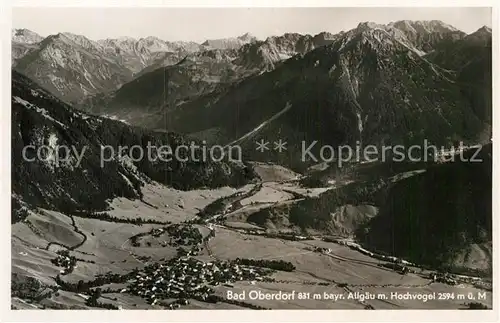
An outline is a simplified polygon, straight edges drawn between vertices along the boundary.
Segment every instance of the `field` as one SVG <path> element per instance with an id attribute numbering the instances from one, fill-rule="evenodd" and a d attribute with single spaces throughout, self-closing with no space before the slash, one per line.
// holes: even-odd
<path id="1" fill-rule="evenodd" d="M 298 187 L 292 182 L 282 183 L 269 181 L 250 196 L 242 195 L 238 208 L 226 214 L 224 224 L 201 223 L 193 226 L 205 238 L 213 231 L 215 235 L 204 244 L 195 258 L 204 262 L 232 261 L 238 258 L 261 260 L 283 260 L 296 266 L 292 272 L 277 270 L 270 276 L 271 280 L 244 280 L 214 286 L 214 295 L 226 300 L 213 303 L 192 299 L 181 308 L 239 309 L 254 306 L 277 309 L 409 309 L 452 309 L 463 308 L 471 300 L 461 295 L 472 295 L 488 306 L 492 306 L 491 292 L 466 284 L 451 285 L 431 281 L 427 270 L 419 270 L 403 275 L 394 270 L 380 266 L 387 261 L 379 260 L 337 243 L 324 241 L 317 235 L 304 240 L 294 241 L 266 235 L 262 227 L 245 222 L 248 215 L 263 207 L 297 202 L 297 194 L 319 194 L 319 192 Z M 89 281 L 107 273 L 124 275 L 135 269 L 141 269 L 176 257 L 177 247 L 168 243 L 170 234 L 163 232 L 155 235 L 153 231 L 166 227 L 161 224 L 144 224 L 118 223 L 39 209 L 33 211 L 25 221 L 12 225 L 12 272 L 24 277 L 32 277 L 56 291 L 36 303 L 16 296 L 12 298 L 12 305 L 18 309 L 47 308 L 88 308 L 88 294 L 68 291 L 58 288 L 54 278 L 60 274 L 65 282 L 75 284 L 80 281 Z M 114 217 L 125 219 L 139 218 L 178 223 L 195 219 L 198 212 L 217 199 L 233 195 L 238 191 L 228 188 L 183 192 L 153 184 L 144 188 L 144 201 L 116 199 L 111 202 L 112 209 L 108 212 Z M 105 291 L 98 300 L 102 303 L 125 309 L 162 309 L 175 298 L 151 305 L 142 297 L 121 291 L 127 283 L 110 283 L 99 286 Z M 68 250 L 78 259 L 70 274 L 52 262 L 59 250 Z M 434 300 L 411 299 L 412 295 L 420 297 L 434 295 Z M 252 189 L 251 185 L 238 190 L 246 194 Z M 277 295 L 285 295 L 289 298 L 280 300 Z"/>

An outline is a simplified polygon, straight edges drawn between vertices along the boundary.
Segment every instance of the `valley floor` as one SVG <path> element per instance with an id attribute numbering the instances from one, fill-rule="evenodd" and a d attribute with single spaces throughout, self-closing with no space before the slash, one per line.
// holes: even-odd
<path id="1" fill-rule="evenodd" d="M 12 259 L 13 287 L 12 307 L 18 309 L 52 308 L 75 309 L 93 308 L 88 301 L 92 289 L 79 293 L 57 283 L 55 279 L 58 275 L 66 283 L 90 282 L 107 273 L 126 275 L 135 269 L 142 270 L 177 257 L 177 249 L 161 231 L 165 226 L 160 221 L 176 224 L 189 221 L 189 226 L 198 229 L 204 238 L 213 235 L 192 247 L 198 251 L 190 256 L 201 263 L 221 263 L 239 258 L 266 260 L 281 260 L 292 263 L 296 269 L 292 271 L 276 271 L 268 277 L 224 282 L 212 287 L 218 302 L 206 302 L 199 299 L 192 299 L 178 306 L 182 309 L 206 308 L 215 309 L 265 308 L 278 309 L 452 309 L 467 308 L 466 303 L 479 302 L 492 307 L 492 290 L 468 278 L 451 285 L 430 279 L 430 271 L 409 266 L 410 272 L 406 274 L 381 266 L 386 260 L 374 258 L 342 243 L 325 242 L 319 234 L 293 241 L 282 237 L 269 235 L 261 227 L 246 222 L 247 216 L 256 210 L 281 203 L 293 203 L 302 196 L 313 196 L 326 189 L 306 189 L 296 186 L 291 182 L 265 182 L 258 185 L 249 185 L 238 190 L 229 188 L 183 192 L 167 188 L 157 183 L 145 186 L 143 201 L 118 198 L 111 202 L 113 209 L 107 213 L 113 217 L 125 219 L 140 218 L 159 222 L 148 224 L 117 223 L 107 220 L 70 215 L 48 210 L 33 210 L 25 221 L 12 225 Z M 129 281 L 109 282 L 93 286 L 103 289 L 98 302 L 122 309 L 152 309 L 175 308 L 147 297 L 134 294 Z M 233 197 L 227 212 L 219 213 L 202 221 L 196 221 L 198 212 L 222 197 Z M 77 259 L 69 272 L 52 260 L 60 256 L 59 250 L 66 250 Z M 47 291 L 38 289 L 34 292 L 21 281 L 27 277 L 34 277 Z M 289 299 L 278 299 L 286 292 Z M 240 295 L 240 299 L 230 299 L 235 295 Z"/>

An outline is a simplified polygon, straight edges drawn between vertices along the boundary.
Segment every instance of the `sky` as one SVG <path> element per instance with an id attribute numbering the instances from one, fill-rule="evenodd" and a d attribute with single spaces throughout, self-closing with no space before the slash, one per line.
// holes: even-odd
<path id="1" fill-rule="evenodd" d="M 305 34 L 316 34 L 324 31 L 335 33 L 355 28 L 359 22 L 369 21 L 384 24 L 399 20 L 440 20 L 470 34 L 484 25 L 491 27 L 491 9 L 478 7 L 444 8 L 390 8 L 386 7 L 370 8 L 224 8 L 143 8 L 134 7 L 124 8 L 111 7 L 103 8 L 90 7 L 84 8 L 30 7 L 15 7 L 12 12 L 12 20 L 13 28 L 26 28 L 45 36 L 63 31 L 83 35 L 93 40 L 126 36 L 137 38 L 151 36 L 155 36 L 165 40 L 174 41 L 180 40 L 202 42 L 207 39 L 235 37 L 248 32 L 260 39 L 289 32 L 295 32 Z"/>

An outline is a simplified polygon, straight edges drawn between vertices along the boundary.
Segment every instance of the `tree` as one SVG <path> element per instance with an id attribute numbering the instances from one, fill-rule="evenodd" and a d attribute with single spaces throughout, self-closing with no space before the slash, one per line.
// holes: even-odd
<path id="1" fill-rule="evenodd" d="M 473 302 L 466 304 L 468 305 L 468 309 L 487 309 L 489 308 L 485 305 L 481 303 L 477 302 Z"/>

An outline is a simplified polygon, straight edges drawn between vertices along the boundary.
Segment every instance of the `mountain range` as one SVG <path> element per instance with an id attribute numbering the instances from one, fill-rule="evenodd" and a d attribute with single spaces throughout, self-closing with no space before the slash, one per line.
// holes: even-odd
<path id="1" fill-rule="evenodd" d="M 97 267 L 110 268 L 126 277 L 144 254 L 155 265 L 174 255 L 166 241 L 137 244 L 144 237 L 172 221 L 185 228 L 200 230 L 208 238 L 195 249 L 216 263 L 236 251 L 273 258 L 285 248 L 296 248 L 290 259 L 299 270 L 288 275 L 298 275 L 289 284 L 305 281 L 308 276 L 336 284 L 335 288 L 406 288 L 421 279 L 423 288 L 449 288 L 423 275 L 424 270 L 446 271 L 488 277 L 492 274 L 492 143 L 492 33 L 487 26 L 468 34 L 440 21 L 401 21 L 385 24 L 362 22 L 353 29 L 336 33 L 324 32 L 314 35 L 289 33 L 260 40 L 250 34 L 226 39 L 209 39 L 202 43 L 162 40 L 156 37 L 92 40 L 80 35 L 61 33 L 44 37 L 26 29 L 12 30 L 12 222 L 16 248 L 32 251 L 35 243 L 47 244 L 41 257 L 30 255 L 33 263 L 45 265 L 41 275 L 26 262 L 21 251 L 13 263 L 18 273 L 51 283 L 59 269 L 45 259 L 62 256 L 55 245 L 99 262 Z M 328 161 L 302 157 L 304 147 L 313 144 L 309 156 L 322 156 L 326 147 L 373 145 L 377 147 L 422 145 L 426 142 L 447 148 L 465 144 L 465 155 L 471 157 L 476 146 L 481 163 L 447 159 L 440 155 L 429 161 L 411 162 L 352 160 L 341 166 L 337 156 Z M 242 161 L 175 159 L 165 162 L 119 152 L 119 147 L 169 146 L 172 150 L 194 144 L 242 149 Z M 88 286 L 99 287 L 92 262 L 78 258 L 81 268 L 67 280 L 81 281 L 73 287 L 58 275 L 55 287 L 70 295 L 88 282 Z M 401 258 L 421 269 L 408 278 L 394 270 L 379 269 L 383 264 L 402 265 Z M 101 153 L 106 146 L 112 153 L 103 165 Z M 334 240 L 337 254 L 321 248 Z M 267 142 L 267 149 L 256 150 L 256 142 Z M 354 255 L 354 249 L 364 252 L 363 260 Z M 128 258 L 115 262 L 115 256 L 122 253 Z M 387 279 L 389 285 L 368 285 Z M 276 150 L 277 141 L 287 145 Z M 61 147 L 74 147 L 69 151 L 61 151 Z M 121 292 L 125 298 L 132 291 Z M 154 225 L 140 230 L 143 224 Z"/>
<path id="2" fill-rule="evenodd" d="M 65 32 L 49 36 L 45 38 L 27 29 L 16 29 L 12 31 L 13 65 L 16 69 L 33 78 L 64 100 L 71 102 L 87 96 L 114 90 L 123 84 L 133 79 L 135 75 L 150 65 L 157 66 L 175 64 L 190 53 L 207 50 L 220 49 L 236 49 L 255 40 L 253 36 L 246 34 L 234 39 L 222 39 L 208 40 L 202 44 L 181 41 L 173 42 L 165 41 L 153 36 L 137 39 L 130 37 L 122 37 L 115 39 L 90 40 L 84 36 Z M 101 61 L 103 66 L 97 66 L 96 61 Z"/>
<path id="3" fill-rule="evenodd" d="M 435 50 L 424 53 L 398 30 L 390 26 L 360 24 L 357 28 L 337 36 L 332 43 L 292 57 L 270 71 L 258 73 L 222 88 L 172 105 L 157 104 L 156 118 L 134 119 L 138 124 L 147 127 L 168 129 L 227 144 L 236 141 L 245 147 L 252 158 L 291 163 L 270 154 L 255 153 L 252 137 L 274 138 L 277 134 L 295 145 L 288 148 L 289 160 L 297 156 L 302 142 L 319 141 L 318 148 L 325 144 L 336 146 L 343 144 L 354 145 L 356 141 L 376 145 L 421 143 L 425 138 L 434 143 L 448 146 L 458 141 L 476 142 L 488 137 L 491 103 L 488 99 L 491 88 L 491 79 L 488 75 L 491 62 L 491 37 L 479 31 L 469 36 L 458 39 L 443 37 L 443 42 L 436 43 Z M 112 103 L 100 105 L 102 110 L 110 107 L 112 113 L 122 117 L 118 106 L 125 106 L 122 99 L 116 106 Z M 175 70 L 175 65 L 162 72 L 166 80 Z M 141 104 L 136 108 L 147 106 L 154 111 L 154 104 Z M 477 37 L 484 37 L 484 42 L 471 41 Z M 168 90 L 161 93 L 180 93 L 184 91 Z M 141 96 L 128 88 L 128 95 Z M 443 64 L 438 57 L 443 57 L 449 64 Z M 453 63 L 452 57 L 463 58 Z M 281 112 L 290 105 L 285 114 Z M 154 97 L 151 93 L 146 98 Z"/>
<path id="4" fill-rule="evenodd" d="M 235 38 L 207 40 L 200 44 L 193 42 L 175 41 L 177 42 L 165 41 L 153 36 L 137 39 L 130 37 L 123 37 L 112 39 L 91 40 L 83 36 L 70 33 L 61 33 L 44 38 L 32 31 L 25 29 L 14 29 L 12 33 L 13 53 L 13 65 L 20 71 L 32 77 L 63 99 L 71 102 L 91 95 L 114 90 L 138 75 L 142 71 L 175 64 L 191 53 L 208 50 L 239 51 L 230 58 L 237 65 L 247 68 L 272 69 L 276 64 L 297 54 L 303 54 L 313 49 L 330 43 L 343 32 L 335 35 L 325 32 L 312 36 L 293 33 L 269 37 L 262 41 L 248 33 Z M 418 50 L 426 53 L 433 50 L 435 44 L 448 40 L 452 41 L 463 38 L 466 34 L 450 26 L 438 21 L 399 21 L 385 26 L 398 39 L 405 38 Z M 95 70 L 92 61 L 98 59 L 108 62 L 107 67 Z M 66 64 L 70 64 L 72 71 L 71 76 L 63 76 Z M 371 22 L 364 25 L 378 26 Z M 64 79 L 66 84 L 62 84 L 61 79 Z"/>
<path id="5" fill-rule="evenodd" d="M 118 121 L 87 115 L 69 106 L 23 75 L 13 71 L 12 78 L 12 142 L 13 152 L 12 156 L 13 204 L 15 213 L 31 206 L 44 207 L 57 210 L 106 209 L 106 200 L 119 196 L 141 198 L 141 185 L 155 181 L 179 189 L 185 190 L 206 187 L 218 187 L 226 185 L 242 185 L 256 177 L 243 164 L 215 163 L 210 160 L 201 163 L 189 162 L 182 162 L 176 159 L 162 164 L 160 160 L 144 158 L 137 163 L 131 162 L 131 154 L 119 152 L 118 147 L 140 145 L 146 152 L 148 143 L 155 147 L 168 145 L 174 152 L 177 146 L 190 143 L 181 136 L 171 133 L 155 133 L 138 128 L 130 127 Z M 23 147 L 30 146 L 37 147 L 44 145 L 50 148 L 38 157 L 36 149 L 25 153 Z M 103 147 L 109 147 L 111 160 L 101 164 Z M 71 151 L 64 152 L 57 147 L 72 147 Z M 64 162 L 58 162 L 58 157 L 64 158 Z"/>
<path id="6" fill-rule="evenodd" d="M 13 30 L 14 69 L 31 78 L 54 95 L 85 112 L 123 121 L 132 125 L 163 132 L 171 131 L 216 144 L 240 144 L 247 159 L 278 162 L 300 172 L 314 164 L 314 160 L 300 161 L 301 144 L 316 141 L 318 146 L 312 150 L 317 156 L 322 145 L 338 146 L 344 144 L 354 146 L 356 142 L 378 145 L 397 144 L 420 144 L 425 139 L 437 145 L 452 145 L 460 140 L 469 143 L 486 142 L 491 135 L 491 29 L 484 27 L 468 35 L 441 21 L 409 21 L 403 20 L 384 25 L 364 21 L 353 29 L 335 34 L 324 32 L 314 36 L 291 33 L 259 40 L 248 33 L 236 38 L 208 40 L 199 45 L 193 42 L 170 42 L 151 37 L 136 39 L 126 37 L 94 41 L 79 35 L 61 33 L 44 38 L 26 29 Z M 254 138 L 288 139 L 287 154 L 279 154 L 272 150 L 263 154 L 254 150 Z"/>

